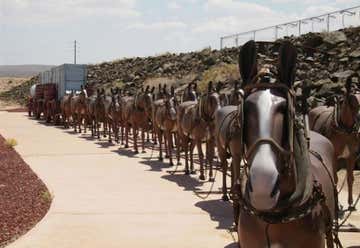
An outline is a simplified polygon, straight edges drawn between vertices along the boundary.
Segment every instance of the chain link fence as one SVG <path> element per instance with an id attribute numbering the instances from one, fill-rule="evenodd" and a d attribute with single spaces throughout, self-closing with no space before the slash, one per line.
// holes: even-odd
<path id="1" fill-rule="evenodd" d="M 360 25 L 360 5 L 353 7 L 317 16 L 286 23 L 249 31 L 226 36 L 220 37 L 220 49 L 227 47 L 236 47 L 243 44 L 249 40 L 268 41 L 272 41 L 287 36 L 299 36 L 311 32 L 328 32 L 347 27 L 356 26 Z"/>

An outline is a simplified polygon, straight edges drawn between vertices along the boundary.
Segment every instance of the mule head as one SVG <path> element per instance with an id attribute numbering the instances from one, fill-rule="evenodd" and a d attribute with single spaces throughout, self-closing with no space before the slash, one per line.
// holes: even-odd
<path id="1" fill-rule="evenodd" d="M 360 131 L 358 130 L 353 130 L 355 129 L 359 129 L 360 127 L 360 93 L 359 89 L 357 89 L 354 82 L 355 82 L 359 75 L 355 74 L 354 74 L 347 79 L 345 89 L 346 87 L 346 92 L 343 100 L 341 106 L 340 120 L 342 125 L 344 125 L 346 128 L 351 129 L 354 131 Z"/>
<path id="2" fill-rule="evenodd" d="M 197 84 L 195 83 L 189 83 L 185 91 L 184 92 L 182 101 L 197 101 Z"/>
<path id="3" fill-rule="evenodd" d="M 178 106 L 175 95 L 168 95 L 167 97 L 166 95 L 164 102 L 165 104 L 166 114 L 170 120 L 175 121 L 177 120 L 177 104 Z"/>
<path id="4" fill-rule="evenodd" d="M 212 82 L 209 82 L 208 89 L 208 93 L 201 96 L 199 103 L 200 113 L 201 117 L 206 121 L 210 122 L 214 120 L 215 114 L 216 111 L 221 108 L 221 103 L 219 94 L 217 92 L 213 91 Z"/>
<path id="5" fill-rule="evenodd" d="M 244 190 L 245 198 L 255 210 L 268 212 L 275 209 L 283 196 L 291 194 L 294 190 L 295 184 L 293 177 L 289 177 L 289 173 L 284 173 L 288 167 L 288 163 L 289 155 L 286 151 L 290 148 L 288 124 L 290 106 L 293 104 L 288 97 L 295 78 L 296 50 L 290 43 L 286 42 L 282 45 L 279 55 L 278 72 L 279 77 L 275 83 L 273 74 L 270 73 L 267 67 L 263 68 L 257 73 L 256 49 L 255 42 L 251 41 L 242 47 L 239 59 L 241 74 L 243 81 L 242 85 L 245 91 L 245 97 L 243 105 L 243 134 L 244 156 L 247 161 L 247 167 L 248 175 L 246 185 Z"/>

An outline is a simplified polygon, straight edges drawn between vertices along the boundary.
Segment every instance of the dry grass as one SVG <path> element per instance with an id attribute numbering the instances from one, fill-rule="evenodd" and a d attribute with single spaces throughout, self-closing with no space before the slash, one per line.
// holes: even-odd
<path id="1" fill-rule="evenodd" d="M 215 66 L 211 68 L 203 73 L 202 80 L 199 82 L 198 87 L 201 92 L 206 92 L 207 88 L 209 82 L 212 81 L 216 83 L 220 81 L 222 82 L 226 82 L 235 80 L 239 78 L 239 73 L 238 66 L 235 64 L 220 64 L 222 65 Z"/>
<path id="2" fill-rule="evenodd" d="M 10 138 L 8 139 L 6 139 L 5 142 L 6 147 L 11 148 L 15 147 L 18 143 L 17 143 L 16 139 Z"/>

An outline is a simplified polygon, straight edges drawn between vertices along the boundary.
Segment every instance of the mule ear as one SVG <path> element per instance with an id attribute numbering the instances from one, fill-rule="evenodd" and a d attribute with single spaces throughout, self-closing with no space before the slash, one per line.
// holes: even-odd
<path id="1" fill-rule="evenodd" d="M 295 79 L 296 69 L 297 55 L 297 51 L 295 47 L 291 42 L 287 41 L 285 41 L 281 46 L 279 52 L 278 70 L 280 82 L 281 83 L 285 84 L 290 88 L 292 87 Z"/>
<path id="2" fill-rule="evenodd" d="M 149 92 L 150 87 L 151 86 L 147 85 L 145 91 L 146 93 Z"/>
<path id="3" fill-rule="evenodd" d="M 241 76 L 243 80 L 243 86 L 245 86 L 252 81 L 252 80 L 257 74 L 257 56 L 256 45 L 255 41 L 251 40 L 242 46 L 242 47 L 239 54 L 239 68 Z"/>
<path id="4" fill-rule="evenodd" d="M 211 80 L 208 84 L 208 93 L 211 93 L 213 89 L 213 83 Z"/>
<path id="5" fill-rule="evenodd" d="M 105 89 L 103 88 L 101 93 L 104 95 L 105 93 Z"/>
<path id="6" fill-rule="evenodd" d="M 154 93 L 155 89 L 155 86 L 153 86 L 151 90 L 151 93 Z"/>
<path id="7" fill-rule="evenodd" d="M 216 86 L 216 92 L 219 93 L 220 93 L 220 91 L 222 87 L 222 83 L 223 82 L 219 81 Z"/>
<path id="8" fill-rule="evenodd" d="M 357 74 L 352 74 L 354 75 L 349 76 L 346 81 L 345 87 L 346 91 L 346 94 L 348 97 L 351 93 L 353 85 L 353 79 L 356 75 Z"/>
<path id="9" fill-rule="evenodd" d="M 171 86 L 171 96 L 175 96 L 175 90 L 174 86 Z"/>

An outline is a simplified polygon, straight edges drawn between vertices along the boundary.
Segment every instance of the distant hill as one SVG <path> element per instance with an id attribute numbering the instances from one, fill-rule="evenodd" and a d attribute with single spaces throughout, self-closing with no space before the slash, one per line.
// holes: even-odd
<path id="1" fill-rule="evenodd" d="M 27 77 L 31 77 L 41 72 L 48 70 L 53 67 L 55 67 L 52 65 L 0 65 L 0 77 L 19 77 L 23 78 Z"/>

